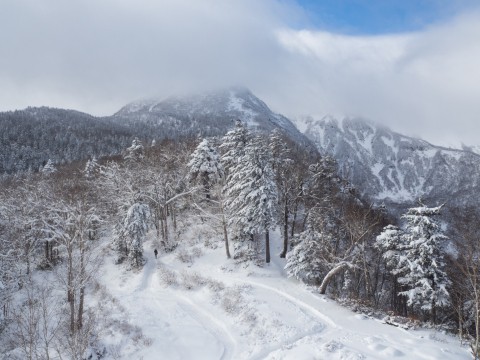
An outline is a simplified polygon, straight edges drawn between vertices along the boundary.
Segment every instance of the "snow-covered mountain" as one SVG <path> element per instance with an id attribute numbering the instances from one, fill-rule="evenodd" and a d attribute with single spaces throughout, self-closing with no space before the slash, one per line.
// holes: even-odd
<path id="1" fill-rule="evenodd" d="M 235 87 L 223 90 L 208 92 L 194 95 L 172 97 L 165 100 L 142 100 L 127 105 L 112 116 L 100 118 L 76 111 L 43 107 L 0 113 L 0 160 L 0 175 L 32 170 L 36 171 L 50 159 L 57 164 L 86 159 L 93 156 L 98 156 L 118 154 L 128 146 L 135 136 L 145 140 L 179 139 L 187 137 L 221 136 L 234 127 L 235 120 L 239 119 L 245 122 L 251 127 L 268 134 L 275 128 L 281 129 L 292 141 L 316 154 L 315 146 L 287 118 L 271 111 L 267 105 L 245 88 Z"/>
<path id="2" fill-rule="evenodd" d="M 222 135 L 232 128 L 236 120 L 240 119 L 250 127 L 267 133 L 278 127 L 295 142 L 307 146 L 311 146 L 310 142 L 295 126 L 290 120 L 283 116 L 275 113 L 262 101 L 245 88 L 239 87 L 231 87 L 231 88 L 191 95 L 171 97 L 165 100 L 142 100 L 131 103 L 125 106 L 111 118 L 115 121 L 129 126 L 144 127 L 150 135 L 154 133 L 158 136 L 172 138 L 177 138 L 185 136 L 213 136 Z"/>
<path id="3" fill-rule="evenodd" d="M 384 127 L 359 118 L 338 120 L 329 115 L 319 120 L 311 118 L 306 121 L 305 135 L 313 141 L 321 154 L 331 154 L 337 159 L 342 175 L 349 180 L 364 194 L 376 202 L 397 203 L 410 203 L 421 197 L 423 200 L 453 205 L 478 204 L 480 191 L 480 155 L 468 149 L 459 150 L 435 146 L 423 140 L 404 136 Z"/>

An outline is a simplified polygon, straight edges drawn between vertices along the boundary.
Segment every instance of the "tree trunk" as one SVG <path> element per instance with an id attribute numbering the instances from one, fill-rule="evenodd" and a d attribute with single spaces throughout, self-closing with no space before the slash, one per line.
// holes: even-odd
<path id="1" fill-rule="evenodd" d="M 291 237 L 295 236 L 294 235 L 296 219 L 297 219 L 298 204 L 298 200 L 295 201 L 295 202 L 293 214 L 291 230 Z"/>
<path id="2" fill-rule="evenodd" d="M 223 204 L 222 207 L 222 224 L 224 236 L 225 245 L 226 251 L 226 255 L 229 260 L 231 257 L 229 246 L 229 241 L 228 237 L 227 224 L 225 216 L 223 212 Z"/>
<path id="3" fill-rule="evenodd" d="M 84 304 L 85 288 L 83 285 L 80 289 L 80 295 L 78 311 L 77 322 L 77 329 L 81 329 L 83 326 L 83 318 Z"/>
<path id="4" fill-rule="evenodd" d="M 85 251 L 83 240 L 82 238 L 80 241 L 80 280 L 82 284 L 80 288 L 79 295 L 80 296 L 79 301 L 77 320 L 77 329 L 81 329 L 83 325 L 83 317 L 84 303 L 85 287 L 83 284 L 85 280 L 85 265 L 84 261 Z"/>
<path id="5" fill-rule="evenodd" d="M 27 239 L 26 242 L 26 244 L 28 244 L 26 248 L 26 262 L 27 266 L 26 275 L 30 275 L 30 244 Z"/>
<path id="6" fill-rule="evenodd" d="M 475 359 L 479 359 L 479 351 L 480 331 L 480 323 L 479 319 L 480 313 L 480 305 L 477 291 L 475 291 L 475 303 L 476 301 L 475 308 L 475 318 L 476 316 L 475 323 L 475 328 L 476 332 L 475 339 L 475 346 L 474 353 Z"/>
<path id="7" fill-rule="evenodd" d="M 283 244 L 283 250 L 281 254 L 280 253 L 280 258 L 285 258 L 288 250 L 288 214 L 289 216 L 287 199 L 285 196 L 284 209 L 284 230 L 283 234 L 284 239 Z"/>
<path id="8" fill-rule="evenodd" d="M 363 262 L 363 269 L 365 280 L 365 286 L 367 300 L 372 294 L 373 296 L 373 290 L 371 287 L 370 274 L 368 268 L 368 262 L 366 258 L 365 248 L 365 244 L 363 244 L 363 254 L 362 258 Z"/>
<path id="9" fill-rule="evenodd" d="M 155 206 L 155 213 L 154 211 L 155 217 L 155 225 L 157 238 L 161 237 L 160 236 L 160 223 L 161 225 L 160 219 L 158 206 Z"/>
<path id="10" fill-rule="evenodd" d="M 75 329 L 76 331 L 75 324 L 75 306 L 74 295 L 72 290 L 69 291 L 70 303 L 70 334 L 73 335 L 75 334 Z"/>
<path id="11" fill-rule="evenodd" d="M 160 218 L 160 225 L 162 241 L 165 242 L 165 238 L 164 223 L 163 216 L 161 213 Z"/>
<path id="12" fill-rule="evenodd" d="M 169 242 L 168 235 L 168 212 L 167 207 L 165 207 L 164 212 L 163 222 L 164 240 L 167 246 L 168 246 L 168 240 Z"/>
<path id="13" fill-rule="evenodd" d="M 68 259 L 67 288 L 68 288 L 67 292 L 67 296 L 70 307 L 70 331 L 71 335 L 75 334 L 75 300 L 74 296 L 75 292 L 73 281 L 74 283 L 73 264 L 73 244 L 69 243 L 67 246 L 68 252 Z"/>
<path id="14" fill-rule="evenodd" d="M 431 315 L 433 323 L 436 324 L 436 304 L 434 298 L 432 301 L 431 307 L 432 307 L 431 311 Z M 435 289 L 436 287 L 435 281 L 433 277 L 433 275 L 431 279 L 432 283 L 432 289 Z"/>
<path id="15" fill-rule="evenodd" d="M 266 229 L 265 238 L 266 257 L 266 263 L 270 263 L 270 246 L 269 235 L 269 231 L 270 230 Z"/>
<path id="16" fill-rule="evenodd" d="M 176 210 L 175 205 L 176 204 L 172 203 L 172 208 L 171 213 L 172 211 L 173 225 L 174 231 L 176 234 L 177 230 L 177 226 L 176 215 Z"/>
<path id="17" fill-rule="evenodd" d="M 324 278 L 320 286 L 320 294 L 325 294 L 328 286 L 333 277 L 348 267 L 348 263 L 341 263 L 329 271 L 325 277 Z"/>
<path id="18" fill-rule="evenodd" d="M 48 261 L 49 259 L 49 242 L 47 241 L 45 241 L 45 257 Z"/>

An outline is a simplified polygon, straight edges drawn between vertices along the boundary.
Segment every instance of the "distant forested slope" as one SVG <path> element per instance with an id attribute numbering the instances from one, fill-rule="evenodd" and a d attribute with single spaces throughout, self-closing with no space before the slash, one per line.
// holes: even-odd
<path id="1" fill-rule="evenodd" d="M 28 108 L 24 110 L 0 113 L 0 173 L 12 174 L 17 172 L 36 171 L 50 159 L 57 164 L 61 164 L 94 156 L 101 156 L 115 154 L 119 152 L 130 144 L 133 137 L 132 131 L 118 124 L 114 124 L 103 118 L 98 118 L 76 111 L 41 107 L 39 108 Z"/>

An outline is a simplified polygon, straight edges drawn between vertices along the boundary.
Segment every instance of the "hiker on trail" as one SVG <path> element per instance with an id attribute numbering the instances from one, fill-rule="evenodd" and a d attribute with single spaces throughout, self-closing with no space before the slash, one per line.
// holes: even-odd
<path id="1" fill-rule="evenodd" d="M 156 248 L 154 251 L 155 258 L 157 259 L 158 252 Z"/>

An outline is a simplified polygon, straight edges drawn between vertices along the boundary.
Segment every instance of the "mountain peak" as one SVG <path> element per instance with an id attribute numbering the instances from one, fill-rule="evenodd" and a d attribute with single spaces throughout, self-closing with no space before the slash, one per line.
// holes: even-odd
<path id="1" fill-rule="evenodd" d="M 182 136 L 217 136 L 222 135 L 232 128 L 236 120 L 241 120 L 249 127 L 257 131 L 270 133 L 273 129 L 278 128 L 294 141 L 304 145 L 315 151 L 309 140 L 285 117 L 275 113 L 261 100 L 248 89 L 241 86 L 234 86 L 225 88 L 193 94 L 172 96 L 163 100 L 149 99 L 137 101 L 129 104 L 116 113 L 113 118 L 118 122 L 128 126 L 137 127 L 141 124 L 148 125 L 151 136 L 152 131 L 160 136 L 174 138 Z"/>

